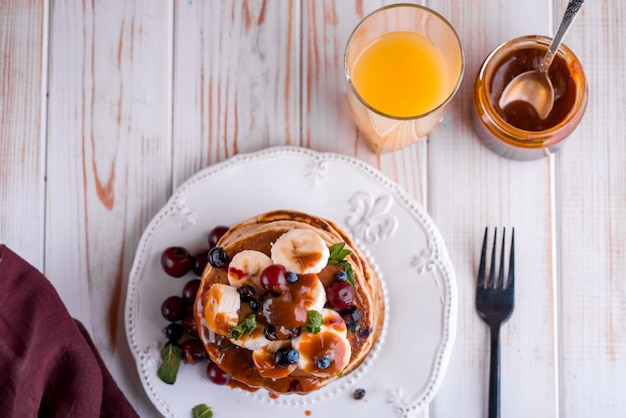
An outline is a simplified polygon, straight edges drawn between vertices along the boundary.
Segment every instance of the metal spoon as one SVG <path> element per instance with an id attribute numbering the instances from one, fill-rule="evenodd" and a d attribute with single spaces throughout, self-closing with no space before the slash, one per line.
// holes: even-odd
<path id="1" fill-rule="evenodd" d="M 533 106 L 542 120 L 546 118 L 550 113 L 554 104 L 554 89 L 548 74 L 548 70 L 569 28 L 585 0 L 570 0 L 558 30 L 538 69 L 525 72 L 517 76 L 507 84 L 500 98 L 499 103 L 500 108 L 504 109 L 508 104 L 514 101 L 524 101 Z"/>

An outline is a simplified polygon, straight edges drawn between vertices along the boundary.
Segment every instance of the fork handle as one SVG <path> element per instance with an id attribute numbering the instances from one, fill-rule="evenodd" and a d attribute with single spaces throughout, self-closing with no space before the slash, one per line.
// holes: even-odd
<path id="1" fill-rule="evenodd" d="M 488 416 L 490 418 L 500 418 L 500 346 L 499 342 L 500 326 L 496 325 L 491 327 L 491 340 L 490 363 L 489 393 Z"/>

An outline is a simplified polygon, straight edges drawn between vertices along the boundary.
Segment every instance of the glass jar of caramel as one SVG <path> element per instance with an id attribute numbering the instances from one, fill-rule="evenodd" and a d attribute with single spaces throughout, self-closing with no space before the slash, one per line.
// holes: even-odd
<path id="1" fill-rule="evenodd" d="M 578 125 L 585 111 L 587 100 L 587 82 L 581 63 L 571 50 L 565 46 L 561 45 L 549 70 L 549 76 L 554 87 L 555 99 L 553 109 L 545 119 L 541 119 L 530 104 L 520 101 L 513 102 L 501 109 L 498 103 L 503 90 L 514 77 L 524 72 L 538 68 L 551 43 L 551 38 L 540 36 L 525 36 L 508 41 L 496 48 L 485 60 L 475 80 L 473 103 L 473 122 L 474 128 L 483 143 L 490 149 L 501 156 L 516 160 L 533 160 L 549 155 L 557 150 Z"/>

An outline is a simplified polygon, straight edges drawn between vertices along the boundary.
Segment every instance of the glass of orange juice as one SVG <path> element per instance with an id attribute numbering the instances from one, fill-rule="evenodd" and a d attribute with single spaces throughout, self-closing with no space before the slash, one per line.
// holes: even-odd
<path id="1" fill-rule="evenodd" d="M 379 9 L 368 15 L 359 23 L 350 36 L 345 50 L 344 61 L 348 87 L 348 101 L 355 123 L 375 152 L 389 151 L 406 146 L 426 135 L 438 125 L 444 114 L 448 105 L 460 86 L 464 70 L 464 53 L 458 36 L 448 21 L 436 12 L 420 5 L 410 4 L 394 4 Z"/>

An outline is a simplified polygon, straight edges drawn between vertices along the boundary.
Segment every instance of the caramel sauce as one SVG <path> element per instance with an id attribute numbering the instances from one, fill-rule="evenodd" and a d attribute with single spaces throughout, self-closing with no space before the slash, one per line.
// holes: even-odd
<path id="1" fill-rule="evenodd" d="M 268 385 L 268 378 L 261 376 L 252 359 L 252 351 L 235 346 L 227 339 L 222 337 L 217 337 L 215 341 L 211 342 L 206 345 L 209 355 L 220 367 L 224 371 L 232 376 L 237 376 L 237 379 L 246 383 L 240 383 L 233 379 L 229 386 L 234 387 L 238 387 L 245 390 L 254 391 L 259 387 Z M 308 392 L 319 386 L 318 378 L 312 375 L 306 374 L 296 369 L 289 377 L 280 379 L 271 379 L 272 384 L 271 389 L 276 392 L 285 393 L 301 393 Z"/>
<path id="2" fill-rule="evenodd" d="M 565 59 L 557 54 L 549 69 L 548 74 L 554 88 L 555 103 L 552 110 L 545 120 L 540 119 L 535 109 L 529 104 L 523 101 L 516 101 L 509 104 L 503 109 L 499 107 L 498 102 L 504 89 L 512 79 L 521 73 L 539 68 L 547 49 L 529 47 L 521 49 L 514 49 L 499 62 L 493 77 L 490 96 L 497 113 L 508 123 L 520 129 L 531 131 L 542 131 L 550 128 L 563 121 L 572 109 L 576 99 L 576 88 L 574 79 Z"/>
<path id="3" fill-rule="evenodd" d="M 301 271 L 305 271 L 310 268 L 314 267 L 315 265 L 321 261 L 322 257 L 322 252 L 312 252 L 310 253 L 299 253 L 295 254 L 295 261 L 301 266 Z"/>
<path id="4" fill-rule="evenodd" d="M 277 340 L 289 340 L 295 338 L 298 334 L 299 336 L 299 329 L 296 329 L 297 333 L 295 333 L 293 329 L 287 329 L 287 328 L 283 326 L 280 326 L 276 327 L 276 336 Z"/>
<path id="5" fill-rule="evenodd" d="M 315 375 L 322 377 L 335 375 L 342 371 L 345 366 L 343 362 L 338 361 L 349 357 L 345 346 L 337 334 L 330 332 L 315 334 L 308 334 L 299 342 L 299 350 L 302 356 L 312 359 L 312 363 L 308 365 L 306 371 Z M 317 365 L 318 359 L 324 356 L 330 358 L 330 365 L 324 369 L 320 369 Z"/>
<path id="6" fill-rule="evenodd" d="M 237 318 L 231 318 L 225 313 L 221 312 L 216 315 L 212 315 L 210 309 L 204 309 L 204 318 L 209 328 L 222 335 L 227 335 L 231 328 L 237 325 Z M 203 301 L 204 306 L 208 306 L 212 304 L 219 304 L 222 296 L 221 289 L 217 286 L 212 286 L 204 296 Z"/>
<path id="7" fill-rule="evenodd" d="M 346 324 L 342 317 L 338 315 L 327 315 L 323 317 L 323 324 L 328 327 L 337 332 L 341 333 L 346 332 L 347 328 L 346 329 Z"/>
<path id="8" fill-rule="evenodd" d="M 284 367 L 279 366 L 274 360 L 274 353 L 267 348 L 265 349 L 253 351 L 252 359 L 256 368 L 261 376 L 274 379 L 278 379 L 286 377 L 296 369 L 296 365 L 294 364 Z"/>
<path id="9" fill-rule="evenodd" d="M 236 380 L 235 379 L 231 379 L 228 384 L 229 387 L 233 389 L 237 388 L 250 392 L 255 392 L 259 390 L 261 388 L 257 387 L 252 387 Z"/>
<path id="10" fill-rule="evenodd" d="M 273 295 L 268 296 L 263 304 L 261 315 L 267 323 L 271 324 L 277 327 L 283 326 L 286 330 L 300 327 L 306 324 L 307 318 L 307 312 L 309 308 L 315 301 L 311 294 L 311 290 L 317 282 L 318 278 L 316 274 L 299 275 L 298 281 L 290 285 L 289 290 L 277 296 Z"/>

